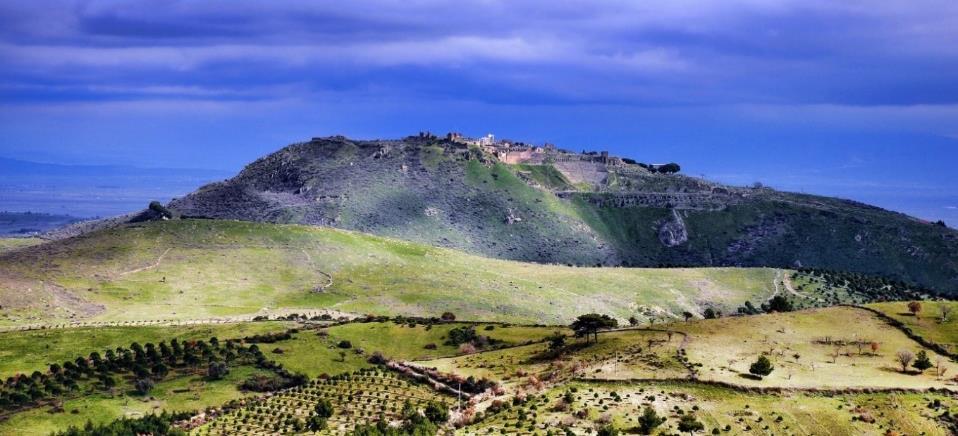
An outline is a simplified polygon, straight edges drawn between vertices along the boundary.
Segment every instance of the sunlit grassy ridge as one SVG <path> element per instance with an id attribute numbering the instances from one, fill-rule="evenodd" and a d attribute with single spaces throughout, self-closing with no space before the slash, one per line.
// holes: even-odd
<path id="1" fill-rule="evenodd" d="M 329 228 L 207 220 L 182 220 L 119 227 L 0 255 L 0 325 L 73 319 L 114 320 L 179 319 L 250 315 L 284 309 L 304 310 L 326 308 L 361 313 L 433 316 L 448 310 L 465 319 L 536 323 L 564 323 L 586 311 L 603 312 L 623 318 L 645 312 L 664 317 L 680 315 L 684 310 L 699 314 L 707 304 L 728 312 L 748 300 L 759 303 L 773 294 L 779 269 L 705 268 L 669 269 L 585 268 L 525 263 L 484 258 L 452 250 Z"/>

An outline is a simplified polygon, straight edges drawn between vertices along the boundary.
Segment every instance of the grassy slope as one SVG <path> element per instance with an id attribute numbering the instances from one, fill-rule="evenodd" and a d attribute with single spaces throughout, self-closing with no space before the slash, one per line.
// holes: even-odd
<path id="1" fill-rule="evenodd" d="M 686 326 L 679 323 L 673 327 L 690 335 L 690 344 L 686 349 L 690 360 L 704 364 L 700 371 L 700 378 L 756 386 L 817 387 L 908 387 L 919 388 L 944 385 L 952 382 L 936 381 L 931 369 L 920 375 L 906 375 L 899 372 L 894 356 L 900 349 L 917 353 L 922 347 L 869 312 L 855 308 L 837 307 L 832 308 L 740 318 L 728 318 L 691 323 Z M 762 353 L 768 353 L 777 370 L 760 382 L 739 376 L 748 372 L 749 365 Z M 856 346 L 838 346 L 815 343 L 826 336 L 834 340 L 861 340 L 879 342 L 878 355 L 870 355 L 867 345 L 863 348 L 864 354 L 860 355 Z M 941 358 L 949 374 L 953 374 L 958 366 L 946 358 Z M 933 364 L 939 357 L 929 350 L 929 356 Z M 836 351 L 842 353 L 834 362 L 831 353 Z"/>
<path id="2" fill-rule="evenodd" d="M 0 325 L 69 319 L 86 315 L 98 320 L 186 319 L 262 313 L 282 308 L 304 309 L 329 308 L 362 313 L 400 314 L 433 316 L 450 309 L 462 318 L 519 322 L 564 323 L 582 312 L 597 311 L 625 318 L 645 307 L 673 315 L 688 310 L 698 314 L 706 303 L 729 312 L 747 300 L 760 303 L 774 290 L 775 269 L 671 269 L 581 268 L 523 263 L 483 258 L 449 250 L 329 228 L 228 221 L 183 220 L 111 229 L 56 243 L 25 249 L 0 257 Z M 333 275 L 333 285 L 322 292 L 313 291 L 329 281 L 321 272 Z"/>
<path id="3" fill-rule="evenodd" d="M 662 327 L 689 334 L 687 341 L 679 334 L 649 350 L 648 339 L 664 341 L 669 338 L 662 332 L 624 331 L 600 335 L 600 342 L 566 356 L 566 363 L 577 362 L 584 365 L 578 377 L 619 380 L 633 378 L 685 378 L 688 374 L 680 369 L 672 357 L 678 348 L 684 348 L 690 361 L 699 364 L 699 379 L 726 382 L 739 385 L 806 388 L 891 387 L 918 388 L 956 386 L 951 380 L 936 380 L 931 369 L 920 375 L 900 373 L 894 358 L 896 351 L 906 350 L 916 353 L 923 348 L 867 311 L 840 307 L 778 314 L 703 320 L 688 323 L 678 322 Z M 448 371 L 507 380 L 521 368 L 533 373 L 550 371 L 549 361 L 531 365 L 531 357 L 544 349 L 544 345 L 532 345 L 477 355 L 433 360 L 422 363 Z M 871 355 L 866 345 L 861 356 L 855 346 L 838 347 L 815 343 L 825 336 L 835 340 L 858 338 L 877 341 L 880 346 L 877 355 Z M 776 368 L 771 375 L 760 381 L 740 376 L 748 373 L 749 366 L 762 353 L 768 355 Z M 958 365 L 946 359 L 941 359 L 949 374 L 954 374 Z M 830 353 L 836 350 L 843 352 L 834 362 Z M 933 363 L 939 358 L 934 352 L 927 351 Z"/>
<path id="4" fill-rule="evenodd" d="M 379 352 L 392 359 L 401 360 L 421 360 L 457 354 L 457 347 L 443 344 L 448 330 L 464 325 L 458 323 L 437 325 L 427 328 L 421 325 L 414 327 L 389 323 L 354 323 L 324 329 L 328 335 L 324 337 L 312 331 L 304 331 L 296 335 L 296 339 L 276 345 L 284 351 L 272 357 L 288 369 L 304 373 L 313 378 L 323 373 L 333 375 L 371 366 L 366 360 L 368 354 Z M 508 327 L 497 326 L 492 330 L 486 330 L 481 326 L 476 329 L 478 334 L 502 341 L 507 345 L 513 345 L 540 340 L 553 332 L 555 328 L 524 327 L 520 326 Z M 350 350 L 342 350 L 336 346 L 342 340 L 349 341 L 354 347 Z M 358 348 L 364 349 L 365 355 L 359 355 L 354 351 Z M 428 344 L 435 344 L 436 348 L 431 350 L 424 348 Z M 341 357 L 339 351 L 345 351 L 346 355 Z"/>
<path id="5" fill-rule="evenodd" d="M 0 254 L 21 248 L 41 244 L 44 240 L 37 238 L 0 238 Z"/>
<path id="6" fill-rule="evenodd" d="M 860 394 L 840 395 L 790 394 L 786 400 L 776 395 L 747 394 L 722 388 L 674 382 L 607 384 L 575 383 L 548 390 L 534 412 L 529 406 L 515 407 L 490 417 L 480 423 L 460 430 L 457 434 L 527 434 L 545 435 L 546 431 L 571 422 L 581 434 L 590 434 L 590 430 L 601 426 L 595 423 L 605 414 L 618 429 L 631 429 L 637 426 L 637 419 L 643 407 L 650 406 L 667 420 L 654 434 L 677 434 L 677 426 L 680 416 L 676 412 L 676 407 L 686 413 L 693 413 L 705 426 L 704 434 L 708 434 L 715 428 L 731 430 L 720 434 L 869 435 L 883 435 L 889 428 L 904 434 L 944 435 L 950 433 L 930 415 L 942 412 L 926 408 L 926 404 L 933 398 L 944 402 L 946 408 L 954 408 L 954 400 L 944 395 L 906 394 Z M 571 411 L 586 410 L 586 419 L 573 419 L 570 412 L 557 412 L 552 408 L 570 388 L 576 388 L 575 399 Z M 519 429 L 516 425 L 520 407 L 524 408 L 527 416 Z M 876 418 L 876 422 L 868 423 L 855 419 L 865 413 Z M 620 401 L 614 401 L 613 391 L 621 397 Z"/>
<path id="7" fill-rule="evenodd" d="M 953 350 L 958 346 L 958 302 L 936 301 L 921 301 L 922 310 L 917 318 L 908 311 L 907 302 L 891 302 L 870 304 L 867 306 L 873 308 L 901 322 L 922 337 L 933 342 L 948 346 Z M 948 321 L 941 321 L 941 310 L 942 306 L 950 310 Z"/>

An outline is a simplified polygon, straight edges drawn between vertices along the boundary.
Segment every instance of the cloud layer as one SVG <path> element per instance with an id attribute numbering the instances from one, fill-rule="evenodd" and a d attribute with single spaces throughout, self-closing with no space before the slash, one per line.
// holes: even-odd
<path id="1" fill-rule="evenodd" d="M 902 198 L 924 187 L 958 193 L 958 176 L 942 176 L 943 162 L 958 162 L 958 3 L 953 0 L 499 1 L 331 1 L 9 0 L 0 3 L 0 154 L 23 158 L 113 160 L 121 163 L 235 167 L 283 144 L 315 134 L 343 133 L 360 136 L 399 136 L 423 128 L 483 133 L 488 130 L 525 140 L 550 140 L 571 148 L 602 147 L 643 160 L 679 160 L 694 173 L 725 174 L 730 181 L 759 179 L 793 189 L 845 194 L 853 185 L 883 193 L 897 190 Z M 821 162 L 841 173 L 820 172 Z M 897 171 L 903 164 L 918 170 L 906 173 Z M 926 210 L 950 210 L 937 203 Z"/>

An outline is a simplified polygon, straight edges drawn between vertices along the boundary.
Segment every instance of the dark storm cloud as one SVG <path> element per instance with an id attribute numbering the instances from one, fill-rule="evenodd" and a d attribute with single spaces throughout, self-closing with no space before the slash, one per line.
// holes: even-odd
<path id="1" fill-rule="evenodd" d="M 418 95 L 422 97 L 456 97 L 493 103 L 520 100 L 532 104 L 731 104 L 748 103 L 884 105 L 958 102 L 952 73 L 958 61 L 955 2 L 836 2 L 760 1 L 720 2 L 689 1 L 665 2 L 352 2 L 140 1 L 7 2 L 0 6 L 0 58 L 7 67 L 1 76 L 8 85 L 40 87 L 50 85 L 43 99 L 62 91 L 64 100 L 88 98 L 99 77 L 131 89 L 164 86 L 206 87 L 220 81 L 219 88 L 283 90 L 277 83 L 295 83 L 298 90 L 375 90 L 383 95 Z M 19 93 L 16 101 L 30 100 L 28 94 Z M 155 98 L 155 92 L 143 92 L 143 98 Z"/>

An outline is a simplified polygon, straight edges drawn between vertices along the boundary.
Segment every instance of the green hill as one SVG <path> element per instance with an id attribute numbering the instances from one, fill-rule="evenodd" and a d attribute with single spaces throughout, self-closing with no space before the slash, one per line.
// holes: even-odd
<path id="1" fill-rule="evenodd" d="M 171 208 L 187 216 L 281 223 L 318 224 L 382 235 L 504 259 L 586 266 L 761 266 L 785 268 L 804 267 L 880 275 L 943 292 L 958 292 L 958 231 L 852 201 L 754 188 L 731 187 L 677 174 L 652 173 L 642 166 L 593 154 L 549 154 L 537 164 L 508 165 L 480 148 L 428 137 L 413 137 L 402 140 L 356 141 L 337 136 L 291 145 L 252 163 L 231 180 L 205 186 L 194 193 L 170 203 Z"/>
<path id="2" fill-rule="evenodd" d="M 459 318 L 540 323 L 564 323 L 586 311 L 614 314 L 623 319 L 635 314 L 644 320 L 651 316 L 662 319 L 678 317 L 685 310 L 699 315 L 707 306 L 729 313 L 749 299 L 757 305 L 777 291 L 783 271 L 764 268 L 592 268 L 526 263 L 486 258 L 452 250 L 342 230 L 321 227 L 212 220 L 177 220 L 130 224 L 0 254 L 0 326 L 70 321 L 129 321 L 233 317 L 333 309 L 345 312 L 434 316 L 452 310 Z"/>

